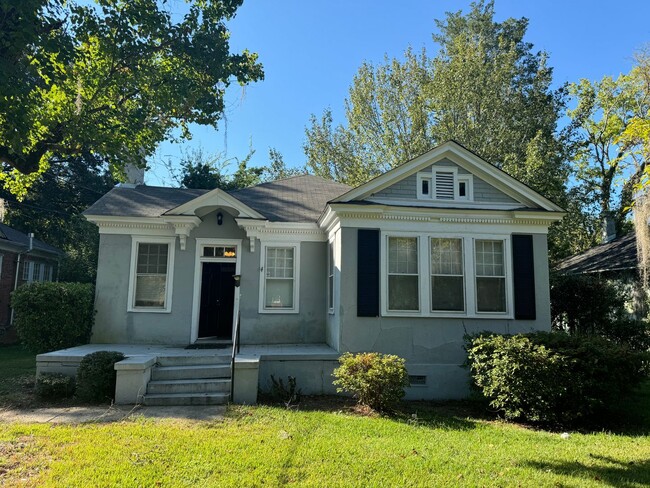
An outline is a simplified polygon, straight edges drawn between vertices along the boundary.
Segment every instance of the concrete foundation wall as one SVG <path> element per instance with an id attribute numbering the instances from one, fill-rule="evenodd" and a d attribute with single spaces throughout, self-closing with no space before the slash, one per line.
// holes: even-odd
<path id="1" fill-rule="evenodd" d="M 301 390 L 302 394 L 313 395 L 336 394 L 336 389 L 332 382 L 332 372 L 338 365 L 338 361 L 334 360 L 321 360 L 313 359 L 291 360 L 275 360 L 267 358 L 260 361 L 259 378 L 259 387 L 262 392 L 271 392 L 272 386 L 271 374 L 276 380 L 281 378 L 286 386 L 288 381 L 288 376 L 292 376 L 296 378 L 296 387 Z"/>

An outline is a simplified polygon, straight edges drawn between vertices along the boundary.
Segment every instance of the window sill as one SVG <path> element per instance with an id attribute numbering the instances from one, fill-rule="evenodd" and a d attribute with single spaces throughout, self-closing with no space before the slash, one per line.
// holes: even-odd
<path id="1" fill-rule="evenodd" d="M 128 308 L 127 311 L 129 313 L 171 313 L 171 309 L 163 309 L 149 308 L 151 309 L 143 308 Z"/>
<path id="2" fill-rule="evenodd" d="M 300 310 L 294 309 L 261 309 L 257 311 L 260 314 L 298 314 Z"/>
<path id="3" fill-rule="evenodd" d="M 472 314 L 447 312 L 433 313 L 423 313 L 415 312 L 411 313 L 405 312 L 383 312 L 380 316 L 390 318 L 415 318 L 444 319 L 489 319 L 514 320 L 514 316 L 508 314 L 486 313 L 476 313 Z"/>

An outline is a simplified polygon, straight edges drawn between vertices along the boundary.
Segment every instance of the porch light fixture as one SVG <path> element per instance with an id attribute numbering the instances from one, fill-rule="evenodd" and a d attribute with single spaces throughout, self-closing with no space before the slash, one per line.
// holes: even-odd
<path id="1" fill-rule="evenodd" d="M 223 221 L 223 215 L 220 211 L 217 215 L 217 223 L 220 227 L 222 225 Z"/>
<path id="2" fill-rule="evenodd" d="M 235 274 L 237 275 L 233 275 L 234 282 L 234 286 L 238 288 L 239 286 L 240 288 L 241 275 L 239 274 Z"/>

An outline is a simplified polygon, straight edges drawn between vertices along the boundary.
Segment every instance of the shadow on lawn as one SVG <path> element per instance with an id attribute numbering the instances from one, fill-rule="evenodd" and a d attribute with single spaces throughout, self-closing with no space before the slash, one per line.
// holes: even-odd
<path id="1" fill-rule="evenodd" d="M 619 487 L 646 486 L 650 485 L 650 461 L 646 460 L 633 462 L 624 462 L 611 457 L 590 454 L 590 457 L 596 461 L 598 465 L 589 465 L 579 462 L 540 462 L 532 461 L 525 464 L 531 467 L 546 472 L 551 472 L 560 475 L 597 481 L 604 484 Z"/>

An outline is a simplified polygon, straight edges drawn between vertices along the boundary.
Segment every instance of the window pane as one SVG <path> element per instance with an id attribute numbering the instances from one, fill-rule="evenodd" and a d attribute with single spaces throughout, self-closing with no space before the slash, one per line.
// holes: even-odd
<path id="1" fill-rule="evenodd" d="M 390 275 L 388 279 L 389 297 L 388 310 L 419 310 L 419 297 L 418 276 L 400 275 Z"/>
<path id="2" fill-rule="evenodd" d="M 431 276 L 431 292 L 432 294 L 431 303 L 433 311 L 465 311 L 464 288 L 463 276 Z"/>
<path id="3" fill-rule="evenodd" d="M 293 308 L 293 279 L 271 279 L 266 281 L 266 285 L 265 308 Z"/>
<path id="4" fill-rule="evenodd" d="M 206 257 L 213 257 L 214 255 L 214 247 L 208 246 L 207 246 L 203 248 L 203 256 Z"/>
<path id="5" fill-rule="evenodd" d="M 266 259 L 266 278 L 293 278 L 293 260 L 294 248 L 267 248 Z"/>
<path id="6" fill-rule="evenodd" d="M 500 278 L 476 277 L 477 309 L 480 312 L 506 312 L 506 307 L 505 278 Z"/>
<path id="7" fill-rule="evenodd" d="M 503 241 L 477 240 L 475 244 L 476 248 L 476 272 L 477 276 L 498 276 L 505 277 L 504 262 L 504 245 Z"/>
<path id="8" fill-rule="evenodd" d="M 389 273 L 410 274 L 418 274 L 417 237 L 389 237 Z"/>
<path id="9" fill-rule="evenodd" d="M 165 293 L 166 275 L 138 275 L 136 278 L 136 287 L 135 306 L 163 308 L 165 299 Z"/>
<path id="10" fill-rule="evenodd" d="M 462 239 L 451 239 L 431 238 L 431 274 L 463 275 L 462 252 Z"/>

